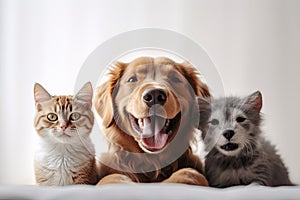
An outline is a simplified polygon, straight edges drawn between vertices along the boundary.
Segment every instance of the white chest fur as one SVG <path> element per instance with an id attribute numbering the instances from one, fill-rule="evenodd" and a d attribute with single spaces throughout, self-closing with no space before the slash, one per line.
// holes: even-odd
<path id="1" fill-rule="evenodd" d="M 95 151 L 91 140 L 87 140 L 86 144 L 90 149 L 86 149 L 85 145 L 81 144 L 72 144 L 52 143 L 54 142 L 40 140 L 38 147 L 35 154 L 35 160 L 42 168 L 40 176 L 43 176 L 43 180 L 47 180 L 41 184 L 44 185 L 68 185 L 73 184 L 73 174 L 79 171 L 84 163 L 88 162 L 94 158 Z"/>

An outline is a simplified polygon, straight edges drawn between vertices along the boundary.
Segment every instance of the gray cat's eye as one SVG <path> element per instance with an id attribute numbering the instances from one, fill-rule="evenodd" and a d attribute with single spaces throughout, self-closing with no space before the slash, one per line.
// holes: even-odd
<path id="1" fill-rule="evenodd" d="M 53 113 L 49 113 L 47 116 L 47 119 L 52 122 L 56 121 L 58 118 L 58 116 L 57 115 Z"/>
<path id="2" fill-rule="evenodd" d="M 72 113 L 70 116 L 70 120 L 74 121 L 78 120 L 81 116 L 80 113 L 76 112 Z"/>
<path id="3" fill-rule="evenodd" d="M 244 122 L 246 119 L 245 117 L 237 117 L 236 120 L 238 123 Z"/>
<path id="4" fill-rule="evenodd" d="M 219 120 L 215 119 L 212 119 L 209 123 L 213 125 L 218 125 L 219 124 Z"/>

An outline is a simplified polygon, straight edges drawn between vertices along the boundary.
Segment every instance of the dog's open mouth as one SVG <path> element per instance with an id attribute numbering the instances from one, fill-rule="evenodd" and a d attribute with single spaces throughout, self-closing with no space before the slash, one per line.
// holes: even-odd
<path id="1" fill-rule="evenodd" d="M 135 130 L 140 137 L 142 145 L 149 150 L 153 151 L 158 150 L 160 150 L 166 146 L 168 140 L 174 132 L 175 132 L 179 125 L 179 122 L 181 115 L 180 111 L 173 119 L 166 119 L 162 117 L 154 115 L 147 117 L 138 119 L 136 118 L 131 114 L 129 114 L 129 118 L 131 123 L 132 128 Z"/>
<path id="2" fill-rule="evenodd" d="M 227 144 L 220 146 L 220 148 L 226 151 L 233 151 L 237 149 L 238 149 L 239 145 L 235 143 L 227 143 Z"/>

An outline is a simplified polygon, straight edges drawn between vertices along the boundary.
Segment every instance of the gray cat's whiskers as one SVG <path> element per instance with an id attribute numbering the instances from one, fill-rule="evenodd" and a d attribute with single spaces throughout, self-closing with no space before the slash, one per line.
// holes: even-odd
<path id="1" fill-rule="evenodd" d="M 262 97 L 260 92 L 256 92 L 244 98 L 234 97 L 221 98 L 212 101 L 209 108 L 211 111 L 211 118 L 210 122 L 215 121 L 207 124 L 207 131 L 203 133 L 205 148 L 211 150 L 206 156 L 205 165 L 205 169 L 206 177 L 210 185 L 216 187 L 225 187 L 239 185 L 245 185 L 253 183 L 269 186 L 274 186 L 293 185 L 290 181 L 286 167 L 280 157 L 276 152 L 275 147 L 272 145 L 261 136 L 261 131 L 260 127 L 262 119 L 260 111 L 262 106 Z M 216 143 L 210 141 L 215 139 L 217 139 Z"/>
<path id="2" fill-rule="evenodd" d="M 254 154 L 254 150 L 250 142 L 248 141 L 247 140 L 244 144 L 246 148 L 246 155 L 250 154 L 250 160 L 253 160 Z"/>

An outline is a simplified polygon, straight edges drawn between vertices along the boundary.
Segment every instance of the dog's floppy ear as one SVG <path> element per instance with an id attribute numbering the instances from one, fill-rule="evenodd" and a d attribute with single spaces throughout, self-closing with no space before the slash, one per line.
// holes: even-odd
<path id="1" fill-rule="evenodd" d="M 113 124 L 114 120 L 114 98 L 117 93 L 118 89 L 118 82 L 122 75 L 127 65 L 128 64 L 118 62 L 116 63 L 115 63 L 113 68 L 109 70 L 109 79 L 98 87 L 97 86 L 94 104 L 95 108 L 97 112 L 103 120 L 102 125 L 107 128 L 111 126 Z"/>
<path id="2" fill-rule="evenodd" d="M 184 62 L 180 64 L 183 74 L 187 80 L 190 84 L 193 89 L 196 96 L 204 97 L 210 97 L 210 93 L 208 88 L 207 85 L 200 81 L 199 78 L 198 74 L 194 67 L 188 62 Z"/>

